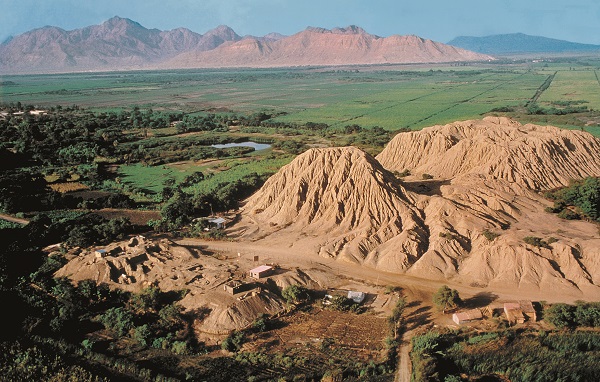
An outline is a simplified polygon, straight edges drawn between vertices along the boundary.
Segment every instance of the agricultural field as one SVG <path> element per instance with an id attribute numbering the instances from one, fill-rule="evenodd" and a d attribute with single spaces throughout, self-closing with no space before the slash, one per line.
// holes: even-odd
<path id="1" fill-rule="evenodd" d="M 0 101 L 5 103 L 16 102 L 44 107 L 77 105 L 101 111 L 113 111 L 137 107 L 183 111 L 187 113 L 202 112 L 223 112 L 250 113 L 266 110 L 276 116 L 271 121 L 286 123 L 325 123 L 333 127 L 355 124 L 365 127 L 379 126 L 391 130 L 403 128 L 418 129 L 426 126 L 479 117 L 493 110 L 527 105 L 550 76 L 556 73 L 550 87 L 538 94 L 540 104 L 545 107 L 556 101 L 587 101 L 586 105 L 591 109 L 600 110 L 600 97 L 598 75 L 600 62 L 524 62 L 516 64 L 492 64 L 475 67 L 425 66 L 362 67 L 333 70 L 329 68 L 319 68 L 232 70 L 193 70 L 18 76 L 6 76 L 1 79 L 5 85 L 0 87 Z"/>
<path id="2" fill-rule="evenodd" d="M 563 70 L 557 72 L 552 82 L 547 90 L 542 95 L 539 100 L 540 103 L 549 105 L 553 103 L 569 101 L 573 102 L 582 101 L 586 101 L 583 104 L 593 109 L 600 110 L 600 70 Z"/>

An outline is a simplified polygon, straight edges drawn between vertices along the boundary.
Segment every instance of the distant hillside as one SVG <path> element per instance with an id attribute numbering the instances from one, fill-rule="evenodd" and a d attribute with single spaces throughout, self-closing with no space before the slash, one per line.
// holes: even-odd
<path id="1" fill-rule="evenodd" d="M 521 53 L 551 53 L 574 52 L 591 52 L 596 51 L 600 52 L 600 45 L 584 44 L 555 39 L 538 36 L 533 36 L 520 33 L 510 34 L 494 35 L 483 37 L 461 36 L 454 39 L 447 44 L 483 54 L 497 55 Z"/>
<path id="2" fill-rule="evenodd" d="M 0 73 L 42 73 L 110 70 L 199 68 L 208 67 L 259 67 L 325 65 L 412 63 L 448 62 L 489 60 L 491 57 L 418 37 L 394 35 L 386 38 L 373 35 L 356 26 L 329 30 L 321 28 L 310 28 L 291 36 L 271 33 L 261 37 L 249 36 L 241 37 L 227 26 L 220 26 L 202 35 L 184 28 L 167 31 L 146 28 L 134 21 L 118 17 L 114 17 L 101 24 L 70 31 L 56 27 L 48 26 L 24 33 L 0 44 Z"/>
<path id="3" fill-rule="evenodd" d="M 370 34 L 355 25 L 344 28 L 327 29 L 310 27 L 291 36 L 269 41 L 264 39 L 247 38 L 235 43 L 222 45 L 216 49 L 202 52 L 194 51 L 184 53 L 163 64 L 162 68 L 183 67 L 188 68 L 211 67 L 280 67 L 292 66 L 366 64 L 425 63 L 471 61 L 480 61 L 494 59 L 489 56 L 476 53 L 412 35 L 383 37 Z"/>
<path id="4" fill-rule="evenodd" d="M 48 26 L 27 32 L 0 44 L 0 72 L 44 72 L 98 70 L 113 70 L 139 68 L 165 60 L 186 51 L 201 51 L 213 49 L 226 42 L 243 39 L 227 26 L 220 26 L 202 35 L 181 27 L 170 31 L 161 31 L 157 29 L 148 29 L 136 22 L 125 18 L 114 17 L 101 24 L 69 31 L 56 27 Z"/>

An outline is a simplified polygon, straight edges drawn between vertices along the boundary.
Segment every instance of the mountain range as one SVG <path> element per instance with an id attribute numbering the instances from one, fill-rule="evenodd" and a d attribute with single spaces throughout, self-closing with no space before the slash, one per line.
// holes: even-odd
<path id="1" fill-rule="evenodd" d="M 586 44 L 572 42 L 544 37 L 527 35 L 522 33 L 516 33 L 512 34 L 504 34 L 481 37 L 465 36 L 460 36 L 447 43 L 454 46 L 484 54 L 495 55 L 501 55 L 525 53 L 566 53 L 589 52 L 600 52 L 600 45 Z"/>
<path id="2" fill-rule="evenodd" d="M 291 36 L 285 36 L 273 33 L 260 37 L 250 36 L 240 36 L 227 26 L 220 26 L 201 35 L 185 28 L 163 31 L 156 29 L 148 29 L 136 22 L 125 18 L 114 17 L 101 24 L 69 31 L 56 27 L 48 26 L 24 33 L 0 44 L 0 73 L 37 73 L 111 70 L 196 68 L 211 67 L 276 67 L 317 65 L 415 63 L 454 62 L 491 60 L 492 57 L 414 36 L 398 36 L 382 37 L 371 34 L 356 26 L 328 29 L 310 27 Z"/>

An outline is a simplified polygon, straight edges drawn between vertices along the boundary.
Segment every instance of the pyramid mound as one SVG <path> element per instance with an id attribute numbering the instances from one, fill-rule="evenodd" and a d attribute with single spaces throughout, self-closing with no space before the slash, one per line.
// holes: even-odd
<path id="1" fill-rule="evenodd" d="M 260 191 L 250 198 L 244 208 L 245 213 L 258 223 L 258 227 L 265 227 L 272 232 L 282 229 L 297 231 L 309 236 L 327 236 L 319 247 L 319 254 L 333 256 L 340 256 L 346 260 L 360 262 L 389 262 L 390 250 L 394 246 L 393 264 L 387 264 L 395 269 L 404 269 L 422 252 L 426 242 L 426 234 L 419 212 L 415 207 L 393 175 L 384 169 L 373 157 L 357 148 L 348 147 L 344 148 L 311 149 L 299 156 L 267 181 Z"/>
<path id="2" fill-rule="evenodd" d="M 482 175 L 489 179 L 501 179 L 532 190 L 546 190 L 568 185 L 571 180 L 600 174 L 600 141 L 585 132 L 560 129 L 550 126 L 524 125 L 506 118 L 488 117 L 482 120 L 457 122 L 443 126 L 433 126 L 417 132 L 398 134 L 376 158 L 387 170 L 400 172 L 408 169 L 414 174 L 430 174 L 437 178 L 449 179 L 468 174 Z"/>
<path id="3" fill-rule="evenodd" d="M 480 121 L 465 121 L 397 135 L 376 159 L 354 147 L 313 149 L 301 155 L 270 178 L 258 192 L 247 200 L 237 232 L 241 238 L 274 247 L 297 249 L 295 253 L 309 252 L 357 263 L 389 272 L 404 273 L 421 278 L 452 281 L 479 287 L 508 288 L 542 296 L 549 289 L 572 296 L 582 297 L 600 294 L 600 239 L 596 224 L 580 221 L 566 221 L 544 210 L 551 203 L 540 195 L 538 191 L 566 185 L 573 179 L 600 175 L 600 141 L 586 133 L 532 125 L 522 125 L 506 118 L 487 118 Z M 546 240 L 552 244 L 538 247 L 527 243 L 528 236 Z M 413 175 L 398 180 L 389 170 L 402 171 L 408 168 Z M 433 179 L 422 179 L 424 173 L 433 175 Z"/>

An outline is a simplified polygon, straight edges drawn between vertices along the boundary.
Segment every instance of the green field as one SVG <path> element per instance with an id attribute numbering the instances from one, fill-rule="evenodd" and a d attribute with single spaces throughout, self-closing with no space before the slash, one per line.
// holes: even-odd
<path id="1" fill-rule="evenodd" d="M 310 122 L 326 123 L 334 127 L 356 124 L 366 127 L 379 126 L 392 130 L 403 128 L 418 129 L 427 126 L 480 117 L 494 109 L 526 106 L 550 75 L 556 74 L 549 88 L 543 91 L 538 100 L 541 105 L 548 105 L 556 101 L 585 101 L 590 109 L 600 110 L 600 61 L 530 62 L 481 65 L 477 67 L 427 66 L 395 66 L 390 68 L 364 67 L 342 70 L 323 68 L 228 70 L 191 70 L 18 76 L 5 76 L 0 78 L 5 85 L 0 86 L 0 102 L 20 102 L 41 107 L 78 105 L 98 110 L 113 110 L 137 106 L 188 112 L 211 111 L 228 111 L 247 114 L 259 111 L 267 111 L 280 115 L 273 121 L 299 124 Z"/>
<path id="2" fill-rule="evenodd" d="M 557 72 L 555 77 L 550 86 L 542 95 L 538 101 L 549 104 L 558 101 L 587 101 L 586 106 L 600 111 L 600 70 L 571 70 L 567 71 L 563 70 Z"/>

